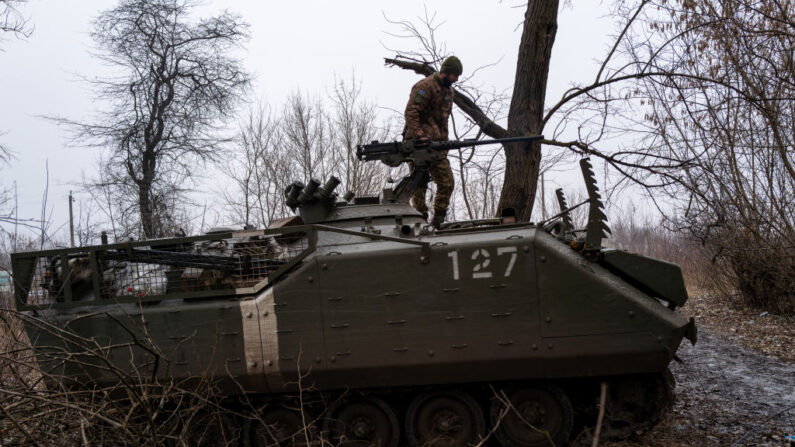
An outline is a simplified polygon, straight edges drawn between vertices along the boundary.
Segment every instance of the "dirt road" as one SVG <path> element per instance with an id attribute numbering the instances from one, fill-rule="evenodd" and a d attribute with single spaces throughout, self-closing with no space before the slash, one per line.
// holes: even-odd
<path id="1" fill-rule="evenodd" d="M 785 435 L 795 435 L 795 364 L 776 359 L 736 345 L 723 337 L 702 329 L 696 347 L 684 342 L 678 353 L 683 364 L 673 363 L 671 369 L 677 381 L 676 393 L 677 397 L 673 413 L 669 419 L 638 441 L 615 444 L 623 446 L 783 446 Z"/>

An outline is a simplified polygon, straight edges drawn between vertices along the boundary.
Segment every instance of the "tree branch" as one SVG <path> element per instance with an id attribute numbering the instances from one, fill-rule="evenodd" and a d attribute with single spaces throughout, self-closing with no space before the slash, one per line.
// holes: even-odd
<path id="1" fill-rule="evenodd" d="M 497 124 L 491 119 L 468 97 L 462 94 L 455 94 L 455 104 L 477 124 L 481 128 L 482 132 L 492 138 L 505 138 L 510 136 L 506 129 Z M 395 66 L 407 70 L 411 70 L 420 75 L 429 76 L 436 72 L 432 67 L 426 63 L 414 62 L 398 58 L 384 58 L 385 64 L 389 66 Z"/>

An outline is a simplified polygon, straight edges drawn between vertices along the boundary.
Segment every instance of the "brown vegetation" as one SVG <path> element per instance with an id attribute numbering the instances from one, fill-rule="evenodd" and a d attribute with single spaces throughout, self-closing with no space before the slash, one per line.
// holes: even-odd
<path id="1" fill-rule="evenodd" d="M 218 405 L 223 399 L 207 378 L 194 383 L 151 381 L 144 374 L 146 368 L 134 369 L 133 373 L 124 373 L 127 368 L 113 363 L 106 348 L 93 339 L 86 339 L 49 325 L 45 320 L 19 314 L 5 307 L 0 312 L 0 443 L 4 445 L 135 445 L 196 445 L 207 434 L 202 428 L 218 426 L 212 422 L 227 413 Z M 118 384 L 102 387 L 90 380 L 78 381 L 60 375 L 58 365 L 77 358 L 86 364 L 102 364 L 107 371 L 118 376 Z M 31 342 L 23 328 L 23 323 L 31 324 L 47 331 L 59 332 L 64 343 L 69 343 L 70 348 L 44 347 L 48 354 L 34 359 Z M 217 431 L 212 429 L 213 443 L 203 445 L 216 445 Z M 38 362 L 47 358 L 47 369 Z M 140 341 L 142 347 L 146 348 L 146 341 Z"/>
<path id="2" fill-rule="evenodd" d="M 643 112 L 643 120 L 632 120 L 628 113 L 622 116 L 631 127 L 646 134 L 637 144 L 644 148 L 641 153 L 679 162 L 681 169 L 660 171 L 656 177 L 661 185 L 657 191 L 677 204 L 668 217 L 671 227 L 698 241 L 714 266 L 712 286 L 727 296 L 739 293 L 748 305 L 782 314 L 795 312 L 795 258 L 791 253 L 795 243 L 795 199 L 795 173 L 793 156 L 795 117 L 792 106 L 795 97 L 791 30 L 795 24 L 791 2 L 732 0 L 695 2 L 689 1 L 660 2 L 657 12 L 639 18 L 645 26 L 631 30 L 625 52 L 632 62 L 651 72 L 669 73 L 668 77 L 641 77 L 629 93 L 636 98 L 635 113 Z M 652 52 L 656 55 L 650 61 L 646 55 Z"/>

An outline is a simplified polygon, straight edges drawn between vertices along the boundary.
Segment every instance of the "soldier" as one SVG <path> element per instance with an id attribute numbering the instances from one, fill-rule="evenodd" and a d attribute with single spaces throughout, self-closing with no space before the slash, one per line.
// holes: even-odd
<path id="1" fill-rule="evenodd" d="M 462 72 L 462 63 L 457 57 L 451 56 L 443 61 L 440 71 L 417 82 L 413 87 L 404 113 L 406 125 L 403 135 L 405 139 L 443 141 L 448 141 L 448 119 L 452 109 L 454 94 L 452 86 L 458 79 Z M 434 204 L 434 214 L 431 223 L 437 230 L 444 221 L 454 186 L 454 179 L 449 161 L 446 157 L 434 163 L 429 167 L 429 173 L 437 188 Z M 427 181 L 414 192 L 411 200 L 414 207 L 427 219 L 428 215 L 428 207 L 425 200 L 427 185 Z"/>

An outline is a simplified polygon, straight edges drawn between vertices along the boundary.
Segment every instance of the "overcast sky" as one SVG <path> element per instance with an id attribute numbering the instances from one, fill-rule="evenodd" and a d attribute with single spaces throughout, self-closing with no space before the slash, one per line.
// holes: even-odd
<path id="1" fill-rule="evenodd" d="M 232 0 L 228 1 L 207 1 L 198 13 L 205 16 L 225 8 L 240 14 L 250 25 L 251 38 L 241 56 L 256 81 L 250 98 L 266 100 L 272 107 L 279 108 L 286 96 L 300 88 L 303 93 L 323 95 L 336 76 L 347 77 L 355 71 L 366 95 L 385 111 L 404 108 L 411 85 L 419 79 L 414 73 L 384 66 L 382 58 L 395 55 L 384 47 L 395 48 L 409 44 L 385 33 L 398 30 L 384 19 L 415 19 L 427 10 L 445 20 L 437 36 L 446 43 L 449 51 L 462 59 L 465 69 L 500 61 L 477 76 L 476 83 L 502 90 L 511 88 L 524 8 L 521 1 L 476 0 L 324 1 L 270 1 Z M 98 150 L 69 145 L 69 133 L 40 116 L 60 116 L 78 120 L 89 117 L 99 107 L 81 78 L 101 77 L 107 70 L 92 56 L 93 46 L 89 35 L 93 18 L 116 3 L 110 0 L 32 0 L 23 8 L 35 30 L 29 38 L 21 40 L 5 36 L 0 43 L 0 132 L 6 132 L 0 140 L 16 154 L 12 166 L 0 169 L 0 188 L 17 183 L 20 217 L 39 217 L 45 182 L 45 163 L 49 162 L 49 203 L 53 213 L 53 230 L 67 223 L 67 195 L 83 172 L 90 175 L 95 169 Z M 603 4 L 581 0 L 561 9 L 546 101 L 555 102 L 572 82 L 587 80 L 595 74 L 595 60 L 603 55 L 614 27 Z"/>

